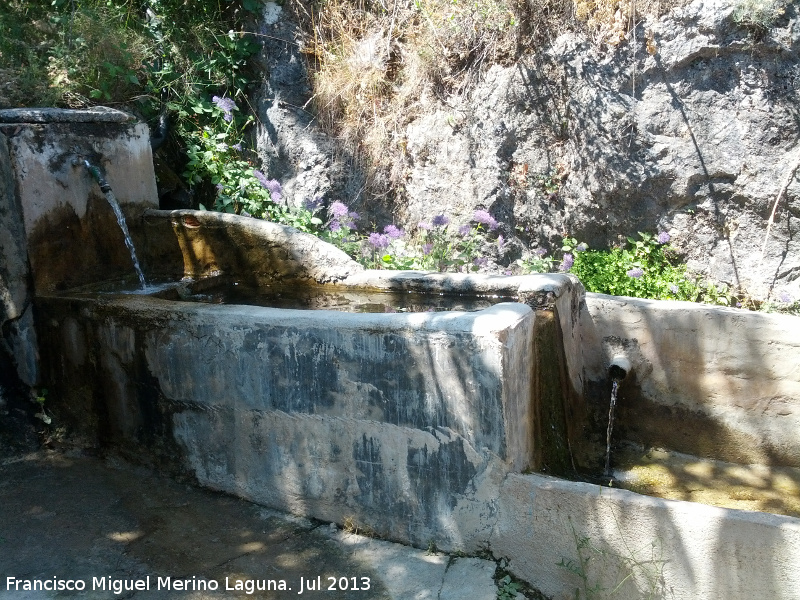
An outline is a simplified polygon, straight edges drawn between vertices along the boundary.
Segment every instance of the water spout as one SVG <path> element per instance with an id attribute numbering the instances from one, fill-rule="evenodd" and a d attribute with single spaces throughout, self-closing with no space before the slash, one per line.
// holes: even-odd
<path id="1" fill-rule="evenodd" d="M 110 186 L 104 178 L 100 170 L 97 166 L 91 164 L 88 160 L 83 160 L 84 164 L 89 172 L 96 181 L 113 211 L 124 236 L 125 244 L 128 249 L 142 289 L 146 289 L 146 281 L 142 270 L 138 261 L 133 242 L 128 229 L 124 215 L 118 202 Z"/>
<path id="2" fill-rule="evenodd" d="M 624 379 L 631 370 L 631 364 L 629 359 L 624 355 L 615 355 L 611 360 L 609 366 L 609 376 L 614 380 L 620 381 Z"/>
<path id="3" fill-rule="evenodd" d="M 608 477 L 612 476 L 610 463 L 611 453 L 611 441 L 614 423 L 614 414 L 618 391 L 619 382 L 623 380 L 631 370 L 631 364 L 629 359 L 623 355 L 615 355 L 610 362 L 608 370 L 612 383 L 611 397 L 609 409 L 609 415 L 607 429 L 607 442 L 604 475 Z"/>

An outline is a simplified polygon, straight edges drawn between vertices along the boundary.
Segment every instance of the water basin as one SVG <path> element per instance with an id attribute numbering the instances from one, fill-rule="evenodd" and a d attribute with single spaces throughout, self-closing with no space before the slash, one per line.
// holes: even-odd
<path id="1" fill-rule="evenodd" d="M 473 312 L 485 309 L 502 302 L 516 301 L 512 296 L 493 294 L 460 294 L 362 288 L 332 285 L 302 284 L 295 282 L 249 282 L 241 279 L 224 276 L 205 278 L 206 279 L 150 283 L 143 289 L 137 287 L 128 280 L 118 280 L 71 290 L 68 294 L 80 297 L 93 297 L 99 294 L 108 296 L 147 295 L 166 300 L 175 301 L 255 306 L 273 308 L 312 310 L 333 310 L 345 312 L 362 313 L 440 312 L 445 311 Z"/>
<path id="2" fill-rule="evenodd" d="M 423 312 L 457 311 L 472 312 L 484 309 L 501 302 L 513 301 L 512 298 L 495 295 L 467 295 L 422 293 L 410 291 L 393 291 L 369 289 L 355 289 L 332 285 L 302 285 L 277 282 L 256 285 L 228 278 L 217 281 L 200 281 L 175 286 L 153 294 L 164 299 L 217 304 L 234 304 L 278 308 L 314 310 L 332 310 L 362 313 Z"/>
<path id="3" fill-rule="evenodd" d="M 691 501 L 718 507 L 758 511 L 790 516 L 800 517 L 800 469 L 793 467 L 783 467 L 752 464 L 746 465 L 704 458 L 658 449 L 644 449 L 628 445 L 615 451 L 615 467 L 613 471 L 613 485 L 634 492 L 666 499 Z"/>

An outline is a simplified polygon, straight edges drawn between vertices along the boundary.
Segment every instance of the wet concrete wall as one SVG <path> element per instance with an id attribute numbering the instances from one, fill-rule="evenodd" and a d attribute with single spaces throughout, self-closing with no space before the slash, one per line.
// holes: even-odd
<path id="1" fill-rule="evenodd" d="M 666 302 L 586 294 L 586 308 L 581 318 L 587 385 L 587 406 L 594 407 L 600 421 L 607 417 L 610 389 L 607 367 L 612 354 L 625 354 L 632 364 L 631 374 L 621 383 L 616 420 L 617 442 L 624 441 L 733 462 L 800 467 L 800 324 L 798 317 L 751 312 L 683 302 Z"/>
<path id="2" fill-rule="evenodd" d="M 237 280 L 257 286 L 260 282 L 272 280 L 302 280 L 319 283 L 336 282 L 365 269 L 338 248 L 326 243 L 317 237 L 277 223 L 213 211 L 177 210 L 173 211 L 149 210 L 143 214 L 142 225 L 145 240 L 140 249 L 147 274 L 157 279 L 174 280 L 185 276 L 196 279 L 223 274 L 234 276 Z"/>
<path id="3" fill-rule="evenodd" d="M 26 123 L 17 125 L 8 142 L 24 224 L 33 283 L 37 293 L 69 288 L 133 274 L 132 262 L 114 214 L 96 183 L 91 177 L 83 163 L 84 158 L 100 168 L 126 214 L 133 241 L 141 241 L 139 222 L 143 210 L 157 207 L 157 197 L 147 125 L 130 122 L 104 123 L 57 123 Z"/>
<path id="4" fill-rule="evenodd" d="M 39 384 L 38 350 L 31 304 L 33 295 L 109 279 L 133 276 L 133 266 L 112 210 L 82 162 L 85 158 L 100 168 L 113 189 L 128 218 L 133 239 L 141 241 L 138 221 L 143 210 L 158 206 L 147 125 L 134 122 L 130 115 L 110 109 L 96 108 L 83 111 L 51 109 L 22 109 L 0 110 L 0 293 L 1 298 L 0 321 L 4 351 L 21 381 L 30 387 Z"/>

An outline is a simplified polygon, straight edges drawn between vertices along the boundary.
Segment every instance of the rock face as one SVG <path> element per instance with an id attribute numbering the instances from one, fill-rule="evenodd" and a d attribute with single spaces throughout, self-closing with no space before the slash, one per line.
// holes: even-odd
<path id="1" fill-rule="evenodd" d="M 282 7 L 273 2 L 266 2 L 260 25 L 260 33 L 264 42 L 260 63 L 265 73 L 264 84 L 259 92 L 255 108 L 261 125 L 255 135 L 259 157 L 270 175 L 281 180 L 285 196 L 298 204 L 319 197 L 330 196 L 335 199 L 355 197 L 363 185 L 364 178 L 350 155 L 337 148 L 336 142 L 320 130 L 308 105 L 313 94 L 297 25 L 291 21 Z"/>
<path id="2" fill-rule="evenodd" d="M 790 4 L 772 28 L 758 35 L 735 21 L 731 0 L 698 0 L 655 21 L 644 22 L 617 47 L 598 46 L 580 34 L 564 34 L 547 50 L 521 58 L 513 67 L 492 67 L 467 97 L 426 100 L 425 113 L 407 126 L 403 189 L 397 192 L 394 214 L 406 227 L 443 212 L 466 221 L 477 207 L 486 208 L 504 224 L 504 234 L 522 249 L 557 245 L 566 234 L 602 249 L 640 231 L 666 230 L 693 270 L 742 289 L 759 298 L 800 295 L 800 180 L 792 173 L 800 158 L 798 139 L 800 107 L 800 22 L 797 3 Z M 354 199 L 356 175 L 343 176 L 330 140 L 313 132 L 315 125 L 279 105 L 287 93 L 277 86 L 294 63 L 296 79 L 307 83 L 296 53 L 284 44 L 284 58 L 275 58 L 267 90 L 276 100 L 262 100 L 262 119 L 271 137 L 261 136 L 262 153 L 275 155 L 273 162 L 302 194 L 324 193 L 347 202 Z M 785 185 L 763 256 L 762 249 L 775 199 Z"/>

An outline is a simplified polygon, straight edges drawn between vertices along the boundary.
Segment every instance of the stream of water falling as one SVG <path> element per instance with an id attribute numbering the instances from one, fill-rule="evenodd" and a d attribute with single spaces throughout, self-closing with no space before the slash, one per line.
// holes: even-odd
<path id="1" fill-rule="evenodd" d="M 614 412 L 617 398 L 618 384 L 619 382 L 616 378 L 612 380 L 612 387 L 607 430 L 607 444 L 605 464 L 604 475 L 609 477 L 612 475 L 610 466 L 611 448 L 611 441 L 614 422 Z"/>
<path id="2" fill-rule="evenodd" d="M 123 233 L 125 244 L 128 249 L 142 289 L 146 289 L 146 282 L 144 274 L 141 268 L 136 254 L 134 245 L 128 229 L 124 215 L 119 204 L 110 187 L 101 174 L 99 168 L 92 165 L 87 161 L 83 161 L 87 168 L 98 183 L 107 201 L 111 207 L 114 213 L 119 226 Z"/>

